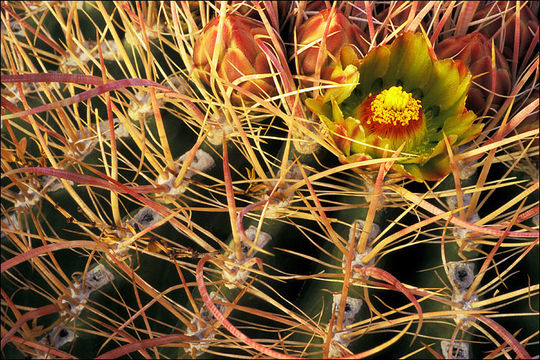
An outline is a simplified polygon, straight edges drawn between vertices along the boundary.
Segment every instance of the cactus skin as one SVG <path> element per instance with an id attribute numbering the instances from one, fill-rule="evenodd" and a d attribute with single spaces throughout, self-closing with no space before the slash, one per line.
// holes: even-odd
<path id="1" fill-rule="evenodd" d="M 125 357 L 166 358 L 330 358 L 343 356 L 445 358 L 451 346 L 472 357 L 538 357 L 538 178 L 538 55 L 528 52 L 535 34 L 534 3 L 522 4 L 520 42 L 511 52 L 497 28 L 513 31 L 517 3 L 431 2 L 335 2 L 333 11 L 326 2 L 95 2 L 2 2 L 2 149 L 1 290 L 2 356 L 6 358 L 121 358 Z M 450 128 L 443 126 L 438 150 L 448 160 L 438 181 L 412 181 L 390 170 L 412 154 L 391 155 L 379 147 L 379 158 L 342 162 L 343 150 L 338 145 L 355 139 L 333 137 L 332 129 L 307 108 L 306 97 L 333 96 L 336 103 L 351 77 L 336 60 L 364 68 L 354 94 L 402 88 L 431 80 L 414 66 L 392 66 L 390 77 L 378 76 L 374 54 L 395 44 L 404 32 L 425 41 L 425 59 L 450 56 L 466 42 L 473 52 L 467 63 L 474 76 L 489 70 L 486 60 L 493 40 L 499 73 L 494 86 L 508 95 L 490 108 L 478 104 L 477 128 L 468 128 L 464 122 L 452 123 L 474 132 L 484 126 L 474 141 L 453 147 Z M 326 18 L 333 12 L 336 22 L 331 22 L 320 68 L 315 67 L 319 48 L 298 51 L 324 34 Z M 221 17 L 225 28 L 222 52 L 215 51 L 212 38 Z M 474 96 L 473 90 L 454 94 L 461 107 Z M 430 92 L 432 105 L 452 101 Z M 388 101 L 388 107 L 401 107 L 399 96 Z M 412 55 L 401 47 L 395 59 Z M 479 76 L 473 82 L 492 85 Z M 417 97 L 419 89 L 408 89 Z"/>

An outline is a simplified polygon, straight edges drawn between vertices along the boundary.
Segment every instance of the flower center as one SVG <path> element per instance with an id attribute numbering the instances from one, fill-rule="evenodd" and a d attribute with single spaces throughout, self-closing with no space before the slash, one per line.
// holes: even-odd
<path id="1" fill-rule="evenodd" d="M 392 86 L 390 89 L 384 90 L 376 96 L 371 95 L 364 102 L 361 107 L 362 116 L 360 118 L 364 127 L 370 132 L 393 140 L 404 139 L 410 136 L 414 136 L 416 131 L 422 127 L 423 123 L 423 116 L 422 107 L 420 101 L 413 98 L 411 94 L 403 90 L 401 86 Z"/>
<path id="2" fill-rule="evenodd" d="M 372 118 L 368 119 L 368 125 L 371 121 L 375 121 L 381 124 L 387 124 L 393 126 L 408 126 L 411 121 L 417 121 L 419 118 L 418 114 L 421 108 L 420 101 L 413 98 L 411 94 L 402 90 L 401 86 L 394 86 L 389 89 L 382 91 L 371 103 Z"/>

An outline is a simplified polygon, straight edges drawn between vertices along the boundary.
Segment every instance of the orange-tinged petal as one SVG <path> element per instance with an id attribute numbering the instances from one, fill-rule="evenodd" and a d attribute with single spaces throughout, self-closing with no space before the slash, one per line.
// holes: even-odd
<path id="1" fill-rule="evenodd" d="M 500 52 L 497 46 L 492 49 L 492 42 L 481 33 L 476 32 L 462 36 L 449 38 L 436 45 L 435 50 L 438 56 L 442 58 L 447 57 L 462 61 L 468 68 L 473 77 L 473 83 L 468 93 L 467 108 L 473 110 L 477 113 L 483 113 L 486 109 L 486 102 L 492 91 L 492 73 L 495 72 L 495 92 L 501 95 L 495 95 L 493 102 L 489 105 L 496 109 L 504 100 L 504 96 L 509 94 L 511 89 L 510 76 L 510 71 L 507 62 Z M 495 55 L 495 66 L 493 69 L 492 56 L 492 50 Z"/>
<path id="2" fill-rule="evenodd" d="M 331 76 L 341 49 L 345 46 L 352 46 L 362 51 L 367 52 L 368 44 L 364 39 L 364 35 L 358 26 L 350 22 L 346 16 L 337 8 L 332 9 L 328 8 L 320 11 L 317 15 L 311 17 L 300 26 L 298 30 L 298 52 L 297 56 L 299 67 L 299 72 L 301 75 L 312 76 L 319 70 L 320 78 L 328 80 Z M 320 69 L 317 68 L 317 61 L 319 59 Z M 324 48 L 320 48 L 323 44 L 324 39 Z"/>
<path id="3" fill-rule="evenodd" d="M 331 104 L 332 103 L 323 101 L 322 97 L 320 96 L 316 98 L 309 98 L 305 100 L 305 103 L 308 108 L 314 113 L 318 115 L 319 117 L 324 116 L 327 118 L 331 118 L 332 114 L 332 109 Z"/>
<path id="4" fill-rule="evenodd" d="M 348 98 L 356 87 L 357 86 L 360 75 L 357 68 L 353 65 L 349 65 L 343 70 L 338 65 L 334 70 L 332 76 L 332 80 L 337 82 L 338 84 L 328 89 L 323 96 L 323 100 L 326 102 L 335 99 L 338 104 L 341 104 L 344 100 Z"/>
<path id="5" fill-rule="evenodd" d="M 428 181 L 434 181 L 439 180 L 449 174 L 450 170 L 450 165 L 448 155 L 445 153 L 434 157 L 430 159 L 425 163 L 418 167 L 421 172 L 422 178 Z"/>
<path id="6" fill-rule="evenodd" d="M 237 79 L 245 75 L 254 73 L 252 65 L 245 55 L 241 51 L 237 49 L 230 49 L 223 58 L 220 68 L 221 70 L 221 74 L 227 81 L 232 82 Z"/>
<path id="7" fill-rule="evenodd" d="M 426 106 L 433 105 L 437 105 L 442 110 L 446 110 L 456 103 L 460 101 L 465 97 L 470 84 L 471 75 L 461 61 L 455 61 L 451 59 L 443 59 L 434 63 L 432 75 L 425 89 L 424 94 L 423 102 Z"/>

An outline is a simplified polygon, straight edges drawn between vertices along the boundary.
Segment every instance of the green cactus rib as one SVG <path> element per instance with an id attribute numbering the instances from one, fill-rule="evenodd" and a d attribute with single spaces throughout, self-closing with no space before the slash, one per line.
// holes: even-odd
<path id="1" fill-rule="evenodd" d="M 538 2 L 486 2 L 481 6 L 468 2 L 250 2 L 21 2 L 13 1 L 0 3 L 2 27 L 1 232 L 1 357 L 154 358 L 415 358 L 538 357 L 539 253 L 538 107 Z"/>
<path id="2" fill-rule="evenodd" d="M 212 258 L 209 256 L 204 256 L 199 262 L 197 266 L 197 285 L 205 304 L 217 320 L 222 324 L 237 338 L 263 353 L 274 358 L 283 359 L 287 359 L 294 358 L 267 348 L 267 347 L 259 345 L 233 326 L 216 307 L 211 300 L 206 289 L 203 276 L 203 267 L 206 261 Z"/>

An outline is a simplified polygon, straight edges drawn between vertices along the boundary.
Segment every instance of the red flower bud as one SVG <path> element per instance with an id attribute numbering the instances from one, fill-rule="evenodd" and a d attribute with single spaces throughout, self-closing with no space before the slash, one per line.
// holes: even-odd
<path id="1" fill-rule="evenodd" d="M 239 86 L 255 95 L 266 98 L 277 94 L 272 76 L 268 58 L 257 43 L 256 39 L 261 39 L 267 46 L 272 47 L 270 37 L 263 23 L 250 18 L 231 14 L 227 14 L 223 20 L 223 28 L 219 34 L 219 17 L 215 18 L 206 25 L 195 44 L 193 58 L 195 66 L 200 70 L 199 74 L 203 82 L 210 85 L 212 64 L 214 64 L 219 78 L 227 82 L 236 82 Z M 234 104 L 239 104 L 241 98 L 246 102 L 253 102 L 250 98 L 237 92 L 233 92 L 231 99 Z M 216 50 L 216 42 L 219 46 Z"/>
<path id="2" fill-rule="evenodd" d="M 495 47 L 495 68 L 492 68 L 491 42 L 485 36 L 480 33 L 472 33 L 463 36 L 448 38 L 438 44 L 435 49 L 438 58 L 451 58 L 461 60 L 469 69 L 474 78 L 473 83 L 469 91 L 466 103 L 467 108 L 472 110 L 478 114 L 483 112 L 490 92 L 496 92 L 491 105 L 496 108 L 505 100 L 504 96 L 509 95 L 511 88 L 511 81 L 507 61 Z M 494 72 L 495 78 L 495 82 L 492 81 L 492 72 Z"/>
<path id="3" fill-rule="evenodd" d="M 333 70 L 340 50 L 346 45 L 353 45 L 365 54 L 368 50 L 369 46 L 363 33 L 358 26 L 350 22 L 344 14 L 338 9 L 327 8 L 323 10 L 303 23 L 298 30 L 298 41 L 299 45 L 298 54 L 298 59 L 299 73 L 308 76 L 313 76 L 316 74 L 317 60 L 321 44 L 324 36 L 326 47 L 321 54 L 320 65 L 320 79 L 330 79 Z M 329 23 L 326 35 L 325 30 Z"/>

